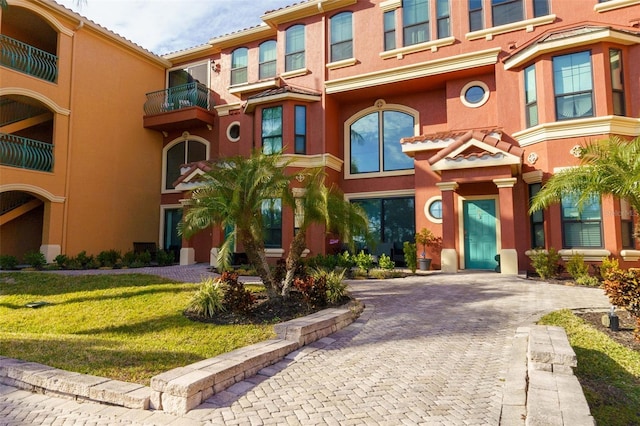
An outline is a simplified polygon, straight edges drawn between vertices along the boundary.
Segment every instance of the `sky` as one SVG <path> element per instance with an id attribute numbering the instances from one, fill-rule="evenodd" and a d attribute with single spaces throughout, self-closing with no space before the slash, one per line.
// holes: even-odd
<path id="1" fill-rule="evenodd" d="M 54 0 L 62 5 L 154 53 L 161 55 L 201 45 L 216 37 L 258 25 L 262 22 L 260 18 L 265 12 L 300 2 L 300 0 Z"/>

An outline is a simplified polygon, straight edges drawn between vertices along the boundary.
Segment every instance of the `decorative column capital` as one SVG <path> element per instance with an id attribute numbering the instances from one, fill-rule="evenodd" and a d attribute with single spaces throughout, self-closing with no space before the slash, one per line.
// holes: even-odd
<path id="1" fill-rule="evenodd" d="M 457 182 L 441 182 L 434 184 L 442 191 L 452 191 L 456 190 L 459 186 Z"/>
<path id="2" fill-rule="evenodd" d="M 511 188 L 516 184 L 517 180 L 517 178 L 513 177 L 511 178 L 505 178 L 493 179 L 493 181 L 499 189 L 500 188 Z"/>

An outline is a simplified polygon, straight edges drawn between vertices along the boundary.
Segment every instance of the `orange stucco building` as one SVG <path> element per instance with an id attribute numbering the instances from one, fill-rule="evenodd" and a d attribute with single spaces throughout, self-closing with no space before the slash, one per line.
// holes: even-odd
<path id="1" fill-rule="evenodd" d="M 43 202 L 42 231 L 33 233 L 46 252 L 103 249 L 124 247 L 134 241 L 154 241 L 179 255 L 181 263 L 213 262 L 225 231 L 213 228 L 185 241 L 175 232 L 189 193 L 207 167 L 206 160 L 260 150 L 267 153 L 282 149 L 293 169 L 322 166 L 330 182 L 340 186 L 348 200 L 360 204 L 369 215 L 376 242 L 369 250 L 402 261 L 402 241 L 411 241 L 416 230 L 429 227 L 442 241 L 430 251 L 436 265 L 447 272 L 470 269 L 494 269 L 500 261 L 500 272 L 512 274 L 529 268 L 528 250 L 556 247 L 566 259 L 577 251 L 593 262 L 611 254 L 625 266 L 637 266 L 640 252 L 631 232 L 638 215 L 623 201 L 604 196 L 578 211 L 571 199 L 532 216 L 528 215 L 529 199 L 556 171 L 577 165 L 577 145 L 617 135 L 630 139 L 640 132 L 640 0 L 321 0 L 301 2 L 262 15 L 263 25 L 212 38 L 208 43 L 158 58 L 46 0 L 10 1 L 21 12 L 3 11 L 1 33 L 58 55 L 59 69 L 56 82 L 37 82 L 2 63 L 2 107 L 27 98 L 53 116 L 54 171 L 27 171 L 3 163 L 0 191 L 26 193 Z M 295 214 L 275 201 L 265 206 L 267 255 L 274 259 L 284 256 L 295 231 Z M 339 251 L 342 244 L 316 228 L 308 238 L 309 255 Z M 25 13 L 53 31 L 48 43 L 18 32 Z M 17 218 L 2 224 L 2 247 L 11 244 Z M 3 135 L 17 133 L 3 124 Z"/>

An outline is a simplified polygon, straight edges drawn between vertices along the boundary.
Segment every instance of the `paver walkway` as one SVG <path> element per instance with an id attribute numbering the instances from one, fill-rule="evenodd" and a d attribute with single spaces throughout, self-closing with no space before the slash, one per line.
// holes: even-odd
<path id="1" fill-rule="evenodd" d="M 508 365 L 510 347 L 517 326 L 532 324 L 544 313 L 561 308 L 606 308 L 609 302 L 600 289 L 543 284 L 493 273 L 447 275 L 439 274 L 384 281 L 352 281 L 352 293 L 367 305 L 362 320 L 331 336 L 330 344 L 322 349 L 300 353 L 262 371 L 251 379 L 237 384 L 180 418 L 163 414 L 68 401 L 0 386 L 0 425 L 50 424 L 79 425 L 99 424 L 246 425 L 274 424 L 385 425 L 411 424 L 436 425 L 498 425 L 504 380 Z"/>

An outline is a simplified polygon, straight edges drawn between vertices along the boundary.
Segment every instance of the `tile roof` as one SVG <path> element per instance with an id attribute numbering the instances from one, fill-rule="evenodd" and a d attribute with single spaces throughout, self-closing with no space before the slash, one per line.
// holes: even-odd
<path id="1" fill-rule="evenodd" d="M 299 88 L 285 84 L 280 87 L 268 89 L 264 91 L 248 97 L 248 100 L 261 98 L 288 93 L 293 93 L 305 95 L 316 96 L 321 96 L 321 93 L 313 91 L 306 89 Z"/>
<path id="2" fill-rule="evenodd" d="M 428 160 L 430 165 L 432 165 L 441 160 L 450 156 L 456 150 L 472 139 L 497 148 L 505 153 L 509 153 L 518 157 L 522 156 L 525 151 L 521 148 L 501 140 L 501 132 L 495 130 L 470 130 L 459 136 L 456 134 L 455 142 L 444 148 Z M 468 159 L 473 157 L 478 158 L 488 154 L 492 156 L 496 155 L 485 151 L 477 152 L 466 150 L 467 154 L 463 153 L 457 155 L 453 158 L 459 159 L 461 155 L 466 155 Z"/>

